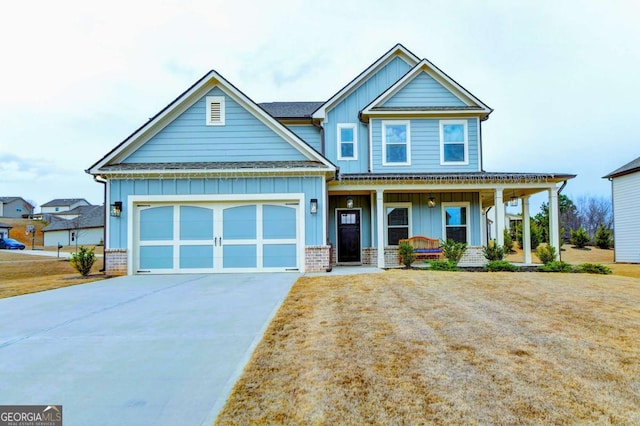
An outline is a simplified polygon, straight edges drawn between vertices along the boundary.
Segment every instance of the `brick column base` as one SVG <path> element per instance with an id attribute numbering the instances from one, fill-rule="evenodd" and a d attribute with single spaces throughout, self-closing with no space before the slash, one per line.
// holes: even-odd
<path id="1" fill-rule="evenodd" d="M 330 246 L 326 245 L 327 246 L 305 246 L 305 272 L 323 272 L 327 271 L 330 267 Z"/>
<path id="2" fill-rule="evenodd" d="M 106 275 L 127 275 L 127 249 L 105 249 L 104 255 L 105 261 L 105 271 Z"/>

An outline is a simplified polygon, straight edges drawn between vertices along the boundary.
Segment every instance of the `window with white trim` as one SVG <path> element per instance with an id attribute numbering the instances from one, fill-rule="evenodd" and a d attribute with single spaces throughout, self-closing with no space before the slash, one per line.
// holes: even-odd
<path id="1" fill-rule="evenodd" d="M 464 165 L 468 164 L 468 129 L 466 120 L 440 120 L 440 138 L 441 160 L 441 165 L 453 164 L 460 165 Z"/>
<path id="2" fill-rule="evenodd" d="M 447 240 L 451 239 L 457 242 L 464 242 L 468 244 L 470 241 L 470 203 L 465 202 L 463 203 L 442 203 L 443 229 L 443 239 Z"/>
<path id="3" fill-rule="evenodd" d="M 339 123 L 337 126 L 338 156 L 338 160 L 357 160 L 357 125 L 353 123 Z"/>
<path id="4" fill-rule="evenodd" d="M 411 160 L 410 125 L 410 121 L 390 120 L 386 120 L 381 122 L 382 128 L 382 144 L 383 148 L 382 157 L 382 165 L 411 165 Z"/>
<path id="5" fill-rule="evenodd" d="M 409 238 L 411 226 L 411 203 L 391 203 L 389 204 L 385 204 L 385 218 L 386 244 L 390 246 L 397 246 L 399 241 L 399 240 Z"/>
<path id="6" fill-rule="evenodd" d="M 225 126 L 225 96 L 206 96 L 206 125 L 211 126 Z"/>

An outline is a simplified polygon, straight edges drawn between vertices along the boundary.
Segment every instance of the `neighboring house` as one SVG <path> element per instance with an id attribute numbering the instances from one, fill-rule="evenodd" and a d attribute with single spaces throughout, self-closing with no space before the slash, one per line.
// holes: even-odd
<path id="1" fill-rule="evenodd" d="M 64 246 L 83 245 L 96 245 L 102 243 L 104 238 L 104 219 L 105 215 L 104 206 L 81 206 L 57 215 L 52 215 L 49 217 L 51 221 L 42 231 L 44 236 L 44 246 L 56 246 L 60 244 Z"/>
<path id="2" fill-rule="evenodd" d="M 52 213 L 58 213 L 68 211 L 80 206 L 88 206 L 91 204 L 84 199 L 55 199 L 46 203 L 41 206 L 41 214 Z"/>
<path id="3" fill-rule="evenodd" d="M 575 175 L 551 173 L 499 173 L 483 171 L 481 125 L 493 110 L 430 62 L 419 58 L 398 43 L 325 102 L 278 102 L 257 104 L 215 71 L 209 72 L 86 171 L 105 184 L 106 198 L 114 213 L 107 220 L 105 255 L 107 272 L 128 274 L 266 271 L 327 271 L 331 264 L 397 266 L 398 240 L 416 235 L 467 242 L 470 246 L 463 263 L 483 263 L 482 247 L 487 241 L 486 212 L 496 205 L 495 229 L 505 228 L 505 204 L 512 196 L 522 201 L 524 217 L 529 216 L 529 196 L 547 191 L 551 214 L 551 243 L 559 248 L 557 186 Z M 524 262 L 531 263 L 531 249 L 525 249 Z M 526 223 L 523 236 L 527 242 L 531 235 Z M 497 243 L 503 244 L 503 232 L 497 232 Z"/>
<path id="4" fill-rule="evenodd" d="M 0 217 L 17 218 L 28 217 L 33 214 L 34 206 L 32 205 L 21 197 L 0 197 Z"/>
<path id="5" fill-rule="evenodd" d="M 9 238 L 10 234 L 9 236 L 10 231 L 13 227 L 10 225 L 3 223 L 0 222 L 0 238 Z"/>
<path id="6" fill-rule="evenodd" d="M 638 223 L 640 216 L 640 205 L 638 201 L 640 197 L 640 156 L 603 177 L 611 180 L 613 209 L 615 262 L 640 263 L 640 227 Z"/>
<path id="7" fill-rule="evenodd" d="M 506 213 L 505 216 L 505 227 L 509 230 L 511 235 L 514 240 L 516 235 L 518 225 L 522 225 L 522 216 L 518 214 Z"/>

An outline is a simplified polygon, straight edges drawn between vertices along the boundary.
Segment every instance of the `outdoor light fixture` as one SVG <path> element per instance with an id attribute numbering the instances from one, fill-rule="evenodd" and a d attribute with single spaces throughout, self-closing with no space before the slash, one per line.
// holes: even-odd
<path id="1" fill-rule="evenodd" d="M 314 198 L 310 200 L 310 213 L 313 214 L 317 214 L 318 206 L 318 200 Z"/>
<path id="2" fill-rule="evenodd" d="M 518 206 L 518 198 L 515 196 L 511 196 L 509 202 L 509 206 Z"/>
<path id="3" fill-rule="evenodd" d="M 110 216 L 115 217 L 120 217 L 122 212 L 122 203 L 121 201 L 117 201 L 110 205 Z"/>
<path id="4" fill-rule="evenodd" d="M 352 209 L 354 205 L 353 200 L 351 197 L 348 197 L 347 200 L 347 207 L 348 209 Z"/>
<path id="5" fill-rule="evenodd" d="M 436 205 L 436 201 L 435 197 L 431 196 L 430 196 L 427 201 L 427 204 L 429 208 L 434 208 Z"/>

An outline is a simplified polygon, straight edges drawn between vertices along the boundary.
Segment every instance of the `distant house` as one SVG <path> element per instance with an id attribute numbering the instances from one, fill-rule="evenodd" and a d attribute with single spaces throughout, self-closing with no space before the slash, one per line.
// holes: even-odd
<path id="1" fill-rule="evenodd" d="M 103 242 L 104 234 L 104 206 L 79 206 L 72 210 L 66 211 L 61 214 L 52 215 L 48 216 L 51 221 L 43 230 L 45 246 L 70 245 L 96 245 Z"/>
<path id="2" fill-rule="evenodd" d="M 640 263 L 640 227 L 637 222 L 640 215 L 640 205 L 637 200 L 640 196 L 640 157 L 633 160 L 603 177 L 612 181 L 612 189 L 615 253 L 614 258 L 616 262 L 635 263 Z"/>
<path id="3" fill-rule="evenodd" d="M 0 217 L 15 218 L 19 218 L 33 214 L 34 206 L 32 205 L 21 197 L 0 197 Z"/>
<path id="4" fill-rule="evenodd" d="M 9 235 L 10 229 L 12 229 L 12 226 L 7 224 L 3 223 L 0 222 L 0 238 L 4 238 L 7 237 L 8 239 Z"/>
<path id="5" fill-rule="evenodd" d="M 41 206 L 41 213 L 57 213 L 72 210 L 77 207 L 82 206 L 88 206 L 91 204 L 84 199 L 55 199 L 46 203 Z"/>

